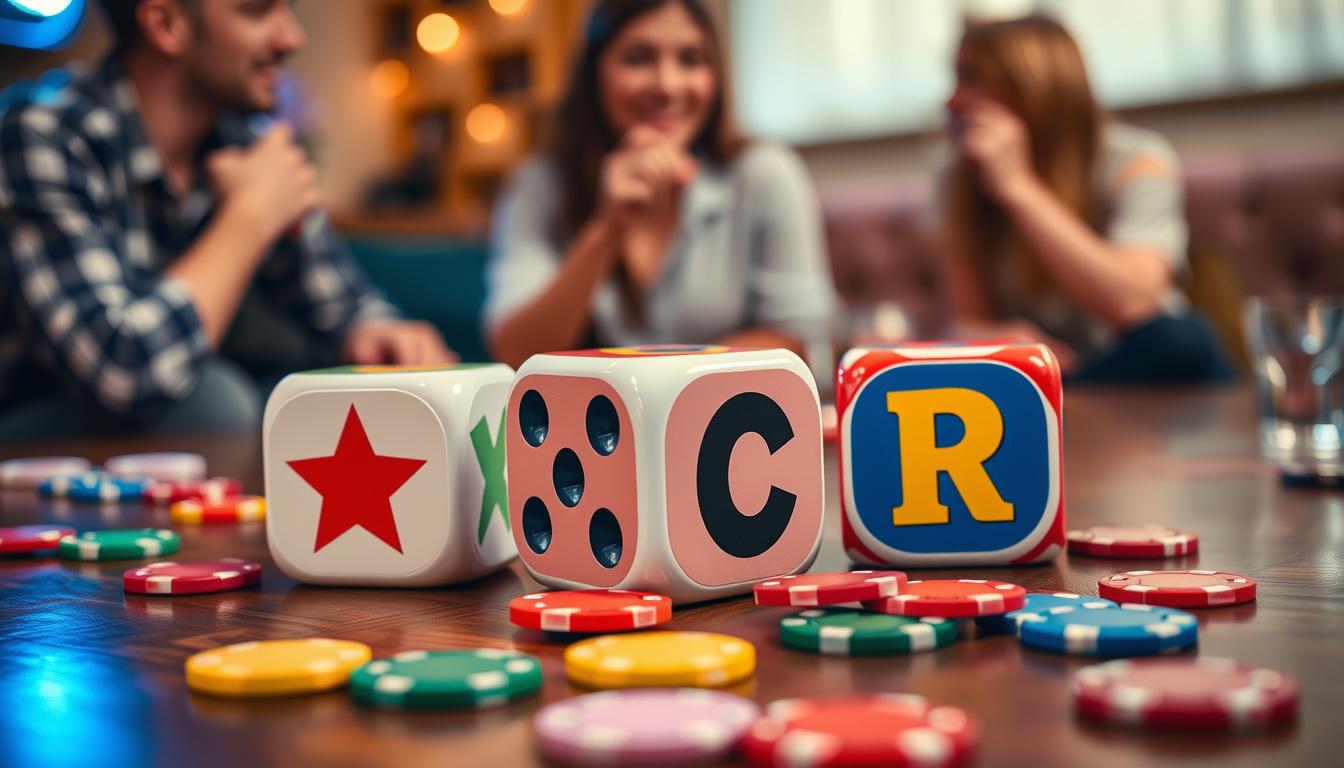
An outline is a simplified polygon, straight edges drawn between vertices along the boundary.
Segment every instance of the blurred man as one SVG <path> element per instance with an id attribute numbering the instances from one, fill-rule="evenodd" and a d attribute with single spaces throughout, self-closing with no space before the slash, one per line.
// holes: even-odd
<path id="1" fill-rule="evenodd" d="M 287 0 L 102 0 L 118 46 L 92 74 L 78 78 L 53 104 L 21 99 L 0 114 L 0 436 L 41 436 L 115 430 L 193 430 L 256 424 L 262 396 L 246 373 L 215 354 L 249 286 L 300 323 L 320 357 L 357 363 L 441 364 L 454 357 L 430 325 L 402 320 L 358 268 L 320 210 L 316 173 L 284 124 L 256 139 L 244 117 L 274 111 L 281 64 L 306 41 Z"/>

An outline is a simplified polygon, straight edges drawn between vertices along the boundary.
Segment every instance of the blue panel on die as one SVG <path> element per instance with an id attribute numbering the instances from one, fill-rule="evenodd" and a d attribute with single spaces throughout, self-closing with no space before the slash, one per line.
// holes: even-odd
<path id="1" fill-rule="evenodd" d="M 882 371 L 867 382 L 850 409 L 848 458 L 856 512 L 864 528 L 884 545 L 902 551 L 921 554 L 994 552 L 1007 549 L 1030 537 L 1048 510 L 1046 505 L 1051 491 L 1049 458 L 1050 436 L 1046 402 L 1028 376 L 1005 364 L 976 361 L 961 363 L 901 364 Z M 1002 499 L 1014 505 L 1014 520 L 985 522 L 973 518 L 948 472 L 938 472 L 938 500 L 950 510 L 947 523 L 895 526 L 892 509 L 902 503 L 902 465 L 898 416 L 888 410 L 887 393 L 942 388 L 968 389 L 984 394 L 997 405 L 1003 421 L 1003 439 L 996 452 L 982 465 Z M 965 435 L 966 426 L 956 415 L 940 414 L 934 418 L 935 443 L 939 448 L 958 444 Z"/>

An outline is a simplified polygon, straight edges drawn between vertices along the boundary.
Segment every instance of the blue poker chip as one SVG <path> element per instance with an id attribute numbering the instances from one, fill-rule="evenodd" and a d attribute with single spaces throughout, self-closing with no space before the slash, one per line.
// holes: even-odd
<path id="1" fill-rule="evenodd" d="M 135 478 L 125 478 L 114 476 L 104 476 L 91 483 L 81 483 L 71 487 L 68 492 L 68 497 L 73 500 L 84 502 L 106 502 L 137 501 L 142 498 L 147 484 L 146 480 Z"/>
<path id="2" fill-rule="evenodd" d="M 1125 604 L 1093 608 L 1064 606 L 1047 613 L 1024 618 L 1018 625 L 1018 639 L 1021 644 L 1036 650 L 1070 655 L 1112 657 L 1153 655 L 1175 653 L 1198 644 L 1198 623 L 1193 615 L 1185 611 L 1149 605 Z"/>
<path id="3" fill-rule="evenodd" d="M 99 486 L 104 480 L 109 479 L 111 475 L 99 469 L 94 469 L 77 474 L 52 476 L 43 481 L 38 488 L 40 495 L 52 498 L 69 498 L 77 488 L 85 491 Z"/>
<path id="4" fill-rule="evenodd" d="M 1021 623 L 1029 617 L 1033 618 L 1065 607 L 1072 608 L 1080 606 L 1091 608 L 1117 606 L 1116 602 L 1103 598 L 1091 596 L 1082 596 L 1071 593 L 1027 593 L 1025 606 L 1021 609 L 1001 614 L 978 617 L 975 620 L 978 632 L 982 634 L 1017 634 Z"/>

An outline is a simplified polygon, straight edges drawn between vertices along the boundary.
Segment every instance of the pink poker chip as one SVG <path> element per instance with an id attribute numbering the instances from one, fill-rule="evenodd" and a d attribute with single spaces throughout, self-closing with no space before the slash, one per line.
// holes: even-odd
<path id="1" fill-rule="evenodd" d="M 19 489 L 37 489 L 46 479 L 82 474 L 90 469 L 90 462 L 86 459 L 78 457 L 46 456 L 10 459 L 0 462 L 0 487 Z"/>
<path id="2" fill-rule="evenodd" d="M 653 688 L 598 692 L 560 701 L 542 708 L 533 723 L 543 755 L 568 764 L 654 765 L 671 763 L 702 764 L 718 760 L 736 748 L 745 733 L 762 715 L 757 704 L 733 694 L 703 689 L 657 689 Z"/>
<path id="3" fill-rule="evenodd" d="M 131 478 L 145 478 L 161 482 L 183 482 L 201 480 L 206 477 L 206 462 L 203 456 L 194 453 L 174 452 L 156 452 L 120 455 L 110 458 L 103 465 L 110 474 Z"/>

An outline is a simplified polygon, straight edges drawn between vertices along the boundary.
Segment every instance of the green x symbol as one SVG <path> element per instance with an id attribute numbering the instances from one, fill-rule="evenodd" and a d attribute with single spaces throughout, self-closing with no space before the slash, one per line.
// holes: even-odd
<path id="1" fill-rule="evenodd" d="M 492 441 L 486 417 L 482 417 L 470 432 L 471 441 L 485 482 L 478 531 L 478 543 L 483 543 L 491 519 L 496 507 L 507 530 L 511 530 L 508 513 L 507 492 L 504 473 L 505 467 L 505 446 L 503 433 L 505 424 L 505 414 L 501 413 L 498 430 Z"/>

